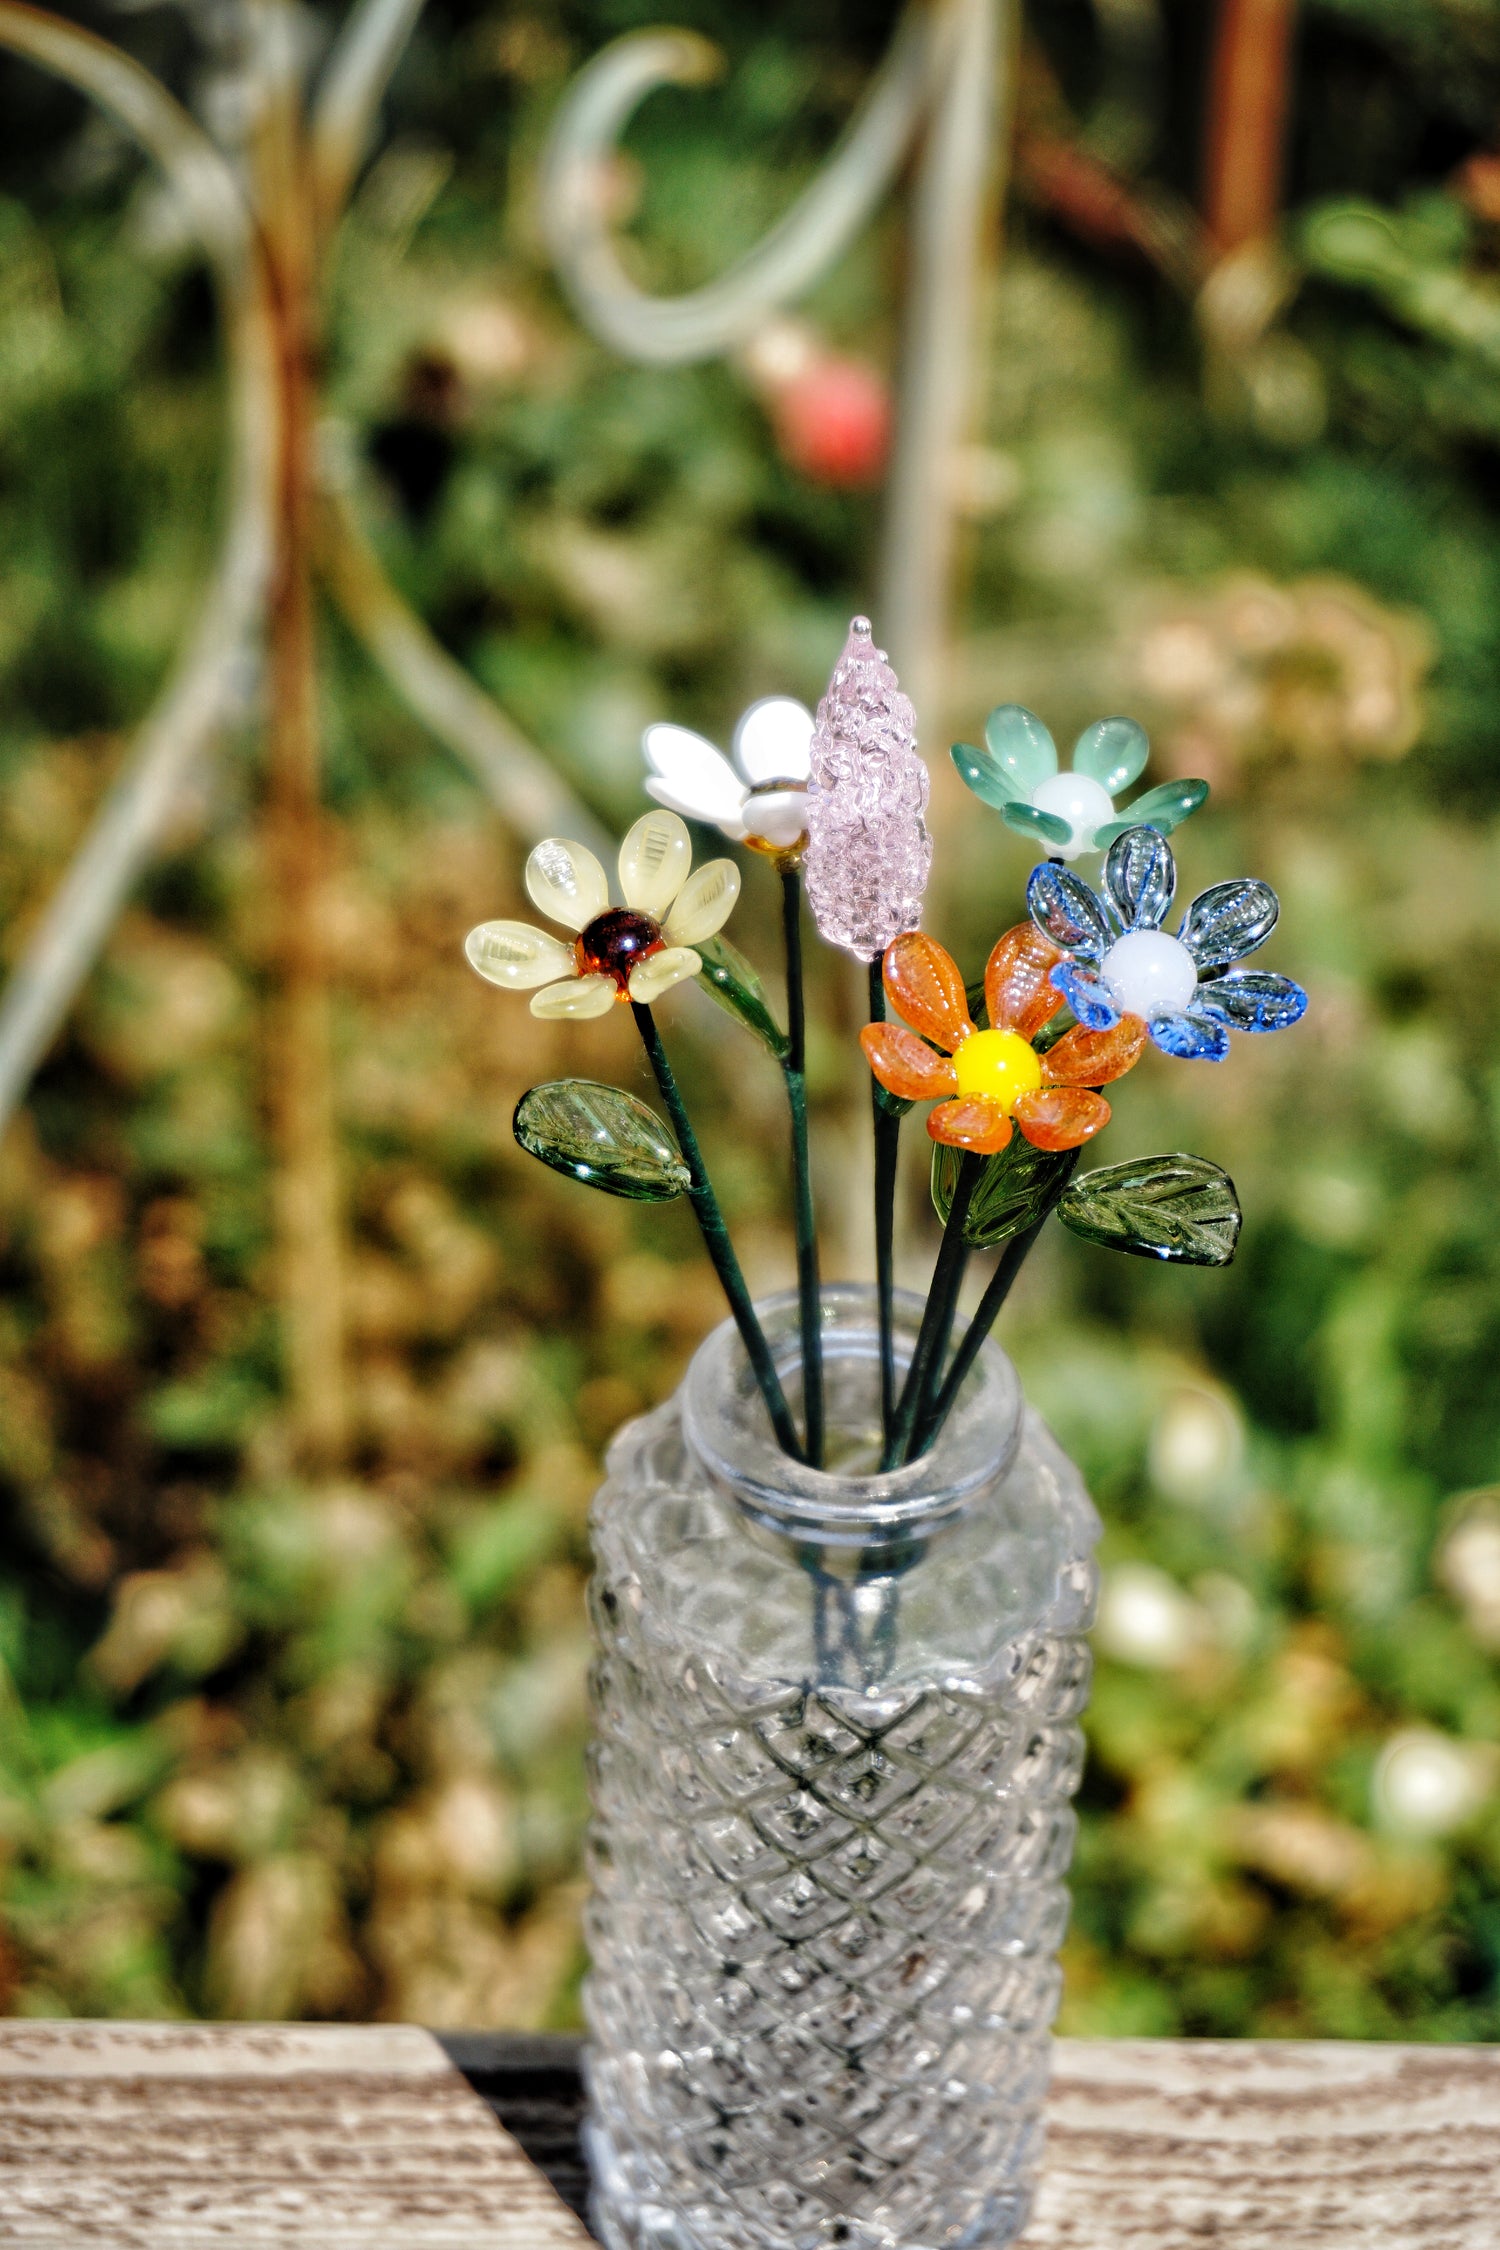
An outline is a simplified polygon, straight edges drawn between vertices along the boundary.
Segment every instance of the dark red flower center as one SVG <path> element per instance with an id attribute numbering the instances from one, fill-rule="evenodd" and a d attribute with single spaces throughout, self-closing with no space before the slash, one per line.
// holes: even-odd
<path id="1" fill-rule="evenodd" d="M 663 946 L 662 927 L 653 917 L 630 909 L 612 908 L 594 918 L 584 929 L 577 940 L 582 974 L 601 973 L 611 975 L 622 990 L 637 963 Z"/>

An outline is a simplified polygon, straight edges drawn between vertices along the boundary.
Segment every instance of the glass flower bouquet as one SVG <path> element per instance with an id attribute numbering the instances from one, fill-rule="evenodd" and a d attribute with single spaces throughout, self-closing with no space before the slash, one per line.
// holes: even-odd
<path id="1" fill-rule="evenodd" d="M 1035 2175 L 1088 1677 L 1097 1521 L 1076 1472 L 1031 1410 L 990 1330 L 1047 1218 L 1109 1248 L 1186 1264 L 1227 1264 L 1241 1223 L 1233 1183 L 1207 1159 L 1175 1153 L 1078 1172 L 1080 1151 L 1110 1120 L 1109 1087 L 1147 1053 L 1222 1061 L 1234 1029 L 1261 1034 L 1296 1022 L 1307 1002 L 1289 978 L 1236 964 L 1265 942 L 1278 916 L 1274 892 L 1253 879 L 1212 885 L 1168 931 L 1177 875 L 1167 836 L 1208 794 L 1201 781 L 1168 782 L 1115 811 L 1148 757 L 1143 730 L 1120 717 L 1087 728 L 1065 774 L 1040 720 L 1008 705 L 952 757 L 968 787 L 1050 855 L 1029 876 L 1026 918 L 999 936 L 976 984 L 919 924 L 932 854 L 913 712 L 864 619 L 856 619 L 817 714 L 775 697 L 744 714 L 729 759 L 686 728 L 647 730 L 649 811 L 623 839 L 616 904 L 599 861 L 574 843 L 544 842 L 526 864 L 529 895 L 564 936 L 508 920 L 483 924 L 466 941 L 474 968 L 551 1018 L 631 1008 L 666 1116 L 617 1087 L 573 1078 L 533 1088 L 515 1112 L 517 1140 L 544 1163 L 616 1196 L 690 1200 L 733 1317 L 701 1347 L 676 1398 L 618 1435 L 596 1506 L 588 2078 L 596 2227 L 612 2250 L 899 2250 L 1008 2243 L 1024 2224 Z M 778 1064 L 785 1079 L 797 1248 L 796 1290 L 753 1303 L 655 1018 L 658 1001 L 696 978 Z M 802 958 L 804 891 L 819 934 L 867 965 L 875 1163 L 874 1286 L 820 1283 L 808 1146 Z M 697 867 L 684 814 L 768 858 L 782 886 L 786 1025 L 723 932 L 741 881 L 732 858 Z M 893 1288 L 892 1223 L 901 1122 L 924 1102 L 941 1242 L 925 1302 Z M 975 1311 L 954 1341 L 970 1257 L 997 1252 Z M 1098 890 L 1064 863 L 1101 852 Z"/>

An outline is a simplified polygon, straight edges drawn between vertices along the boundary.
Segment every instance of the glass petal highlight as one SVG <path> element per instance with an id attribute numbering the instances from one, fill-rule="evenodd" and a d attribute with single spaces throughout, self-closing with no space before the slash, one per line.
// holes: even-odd
<path id="1" fill-rule="evenodd" d="M 957 1092 L 957 1077 L 950 1059 L 935 1053 L 917 1034 L 900 1025 L 871 1023 L 860 1032 L 860 1043 L 876 1079 L 887 1091 L 907 1101 L 937 1098 Z"/>
<path id="2" fill-rule="evenodd" d="M 673 810 L 656 809 L 640 817 L 627 832 L 620 846 L 617 871 L 626 907 L 659 919 L 664 918 L 689 874 L 692 857 L 691 839 L 684 822 Z"/>
<path id="3" fill-rule="evenodd" d="M 1088 965 L 1063 960 L 1052 970 L 1050 982 L 1067 1002 L 1081 1026 L 1091 1033 L 1106 1032 L 1119 1020 L 1120 1014 L 1110 989 Z"/>
<path id="4" fill-rule="evenodd" d="M 1101 901 L 1091 888 L 1064 868 L 1045 863 L 1033 869 L 1027 885 L 1027 906 L 1035 923 L 1061 951 L 1100 959 L 1113 938 Z"/>
<path id="5" fill-rule="evenodd" d="M 1173 855 L 1165 837 L 1151 826 L 1137 826 L 1118 837 L 1110 847 L 1104 867 L 1104 887 L 1126 930 L 1159 928 L 1172 904 L 1176 886 L 1176 870 Z"/>
<path id="6" fill-rule="evenodd" d="M 964 742 L 951 744 L 950 753 L 953 764 L 968 788 L 983 801 L 1003 811 L 1017 796 L 1016 787 L 1009 776 L 987 750 Z"/>
<path id="7" fill-rule="evenodd" d="M 617 998 L 617 988 L 613 978 L 603 974 L 594 974 L 549 986 L 533 994 L 529 1012 L 544 1020 L 597 1017 L 606 1014 Z"/>
<path id="8" fill-rule="evenodd" d="M 809 797 L 805 790 L 772 790 L 750 796 L 746 801 L 741 817 L 745 834 L 758 838 L 778 850 L 785 850 L 796 844 L 807 830 Z"/>
<path id="9" fill-rule="evenodd" d="M 1130 717 L 1114 716 L 1096 721 L 1081 734 L 1074 746 L 1071 763 L 1074 771 L 1097 781 L 1111 797 L 1135 781 L 1143 770 L 1149 755 L 1149 740 L 1143 728 Z"/>
<path id="10" fill-rule="evenodd" d="M 1014 1118 L 1023 1135 L 1038 1149 L 1057 1151 L 1078 1147 L 1098 1133 L 1109 1122 L 1111 1107 L 1103 1095 L 1087 1088 L 1071 1085 L 1045 1086 L 1021 1096 L 1015 1104 Z"/>
<path id="11" fill-rule="evenodd" d="M 814 717 L 804 704 L 792 698 L 772 695 L 750 706 L 740 717 L 733 740 L 733 755 L 746 778 L 753 786 L 773 781 L 806 782 L 810 773 L 810 756 Z"/>
<path id="12" fill-rule="evenodd" d="M 1043 1057 L 1044 1076 L 1048 1083 L 1097 1087 L 1116 1080 L 1130 1070 L 1140 1058 L 1147 1040 L 1146 1024 L 1138 1016 L 1124 1015 L 1110 1028 L 1095 1031 L 1078 1026 L 1064 1035 Z"/>
<path id="13" fill-rule="evenodd" d="M 1167 836 L 1207 800 L 1210 784 L 1200 779 L 1186 778 L 1161 784 L 1144 794 L 1123 810 L 1120 819 L 1096 832 L 1095 843 L 1098 848 L 1106 848 L 1130 827 L 1148 824 Z"/>
<path id="14" fill-rule="evenodd" d="M 643 752 L 652 771 L 645 785 L 651 795 L 686 816 L 715 824 L 736 823 L 747 791 L 728 761 L 714 745 L 695 731 L 667 722 L 648 726 L 643 737 Z"/>
<path id="15" fill-rule="evenodd" d="M 1195 1009 L 1184 1013 L 1157 1018 L 1148 1025 L 1149 1038 L 1165 1053 L 1183 1059 L 1225 1060 L 1231 1050 L 1227 1028 L 1221 1020 Z"/>
<path id="16" fill-rule="evenodd" d="M 677 984 L 698 974 L 701 965 L 700 956 L 690 948 L 683 946 L 668 946 L 646 957 L 631 971 L 627 988 L 631 1001 L 641 1005 L 649 1005 Z"/>
<path id="17" fill-rule="evenodd" d="M 708 862 L 692 873 L 677 896 L 664 923 L 664 934 L 673 945 L 693 945 L 716 934 L 726 921 L 739 895 L 740 873 L 733 860 L 721 858 Z"/>
<path id="18" fill-rule="evenodd" d="M 945 949 L 925 933 L 913 931 L 898 935 L 884 955 L 883 980 L 888 997 L 912 1028 L 950 1052 L 974 1027 L 969 1016 L 965 986 L 957 966 Z"/>
<path id="19" fill-rule="evenodd" d="M 1007 703 L 992 710 L 985 723 L 985 739 L 989 752 L 1014 785 L 1010 793 L 1023 799 L 1059 769 L 1054 739 L 1040 718 L 1026 707 Z"/>
<path id="20" fill-rule="evenodd" d="M 573 974 L 575 966 L 573 948 L 551 935 L 522 922 L 504 919 L 483 923 L 470 931 L 465 940 L 465 953 L 472 967 L 490 983 L 509 990 L 528 990 Z"/>
<path id="21" fill-rule="evenodd" d="M 608 882 L 602 865 L 586 847 L 559 837 L 540 842 L 526 860 L 525 886 L 534 904 L 552 919 L 576 933 L 609 905 Z"/>
<path id="22" fill-rule="evenodd" d="M 1007 826 L 1034 842 L 1039 842 L 1055 848 L 1072 843 L 1073 831 L 1070 823 L 1055 813 L 1043 811 L 1033 806 L 1012 800 L 1002 806 L 1002 816 Z"/>
<path id="23" fill-rule="evenodd" d="M 993 948 L 986 965 L 984 980 L 985 1002 L 991 1028 L 1010 1029 L 1031 1040 L 1058 1011 L 1059 997 L 1049 978 L 1060 957 L 1057 949 L 1032 923 L 1021 923 L 1004 933 Z"/>
<path id="24" fill-rule="evenodd" d="M 1011 1120 L 998 1103 L 981 1096 L 968 1096 L 946 1102 L 928 1113 L 927 1124 L 928 1135 L 937 1143 L 979 1154 L 996 1154 L 1009 1142 L 1012 1132 Z"/>
<path id="25" fill-rule="evenodd" d="M 1216 884 L 1198 895 L 1191 903 L 1177 934 L 1203 969 L 1236 961 L 1258 948 L 1270 936 L 1279 915 L 1279 902 L 1273 889 L 1261 880 L 1246 878 Z"/>
<path id="26" fill-rule="evenodd" d="M 1266 1033 L 1289 1027 L 1299 1021 L 1308 1006 L 1308 993 L 1290 977 L 1262 970 L 1237 970 L 1200 985 L 1195 1004 L 1195 1013 L 1222 1017 L 1232 1028 L 1253 1033 Z"/>

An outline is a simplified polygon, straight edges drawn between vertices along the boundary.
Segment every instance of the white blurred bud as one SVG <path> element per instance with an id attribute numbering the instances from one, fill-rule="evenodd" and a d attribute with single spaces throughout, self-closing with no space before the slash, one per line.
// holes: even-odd
<path id="1" fill-rule="evenodd" d="M 1188 1504 L 1202 1503 L 1222 1490 L 1237 1474 L 1244 1456 L 1244 1431 L 1237 1407 L 1223 1393 L 1197 1385 L 1183 1385 L 1171 1393 L 1158 1413 L 1149 1444 L 1148 1462 L 1152 1481 L 1166 1497 Z"/>
<path id="2" fill-rule="evenodd" d="M 1491 1746 L 1465 1743 L 1428 1728 L 1403 1729 L 1389 1739 L 1376 1762 L 1372 1791 L 1375 1816 L 1386 1826 L 1413 1836 L 1442 1837 L 1460 1829 L 1479 1811 L 1495 1787 L 1497 1754 Z"/>
<path id="3" fill-rule="evenodd" d="M 1436 1578 L 1463 1611 L 1466 1625 L 1482 1647 L 1500 1651 L 1500 1498 L 1493 1494 L 1475 1495 L 1440 1543 L 1435 1562 Z"/>
<path id="4" fill-rule="evenodd" d="M 1099 1651 L 1119 1662 L 1145 1669 L 1172 1670 L 1190 1661 L 1209 1641 L 1208 1615 L 1164 1572 L 1145 1563 L 1125 1563 L 1106 1574 L 1094 1638 Z"/>

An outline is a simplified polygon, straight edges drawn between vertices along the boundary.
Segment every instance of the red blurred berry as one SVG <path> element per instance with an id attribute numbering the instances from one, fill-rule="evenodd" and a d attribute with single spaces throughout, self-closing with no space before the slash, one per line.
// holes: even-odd
<path id="1" fill-rule="evenodd" d="M 812 481 L 836 487 L 863 487 L 877 482 L 884 471 L 890 447 L 892 411 L 889 386 L 883 374 L 862 361 L 832 356 L 821 358 L 777 388 L 771 410 L 778 449 L 788 464 Z"/>

